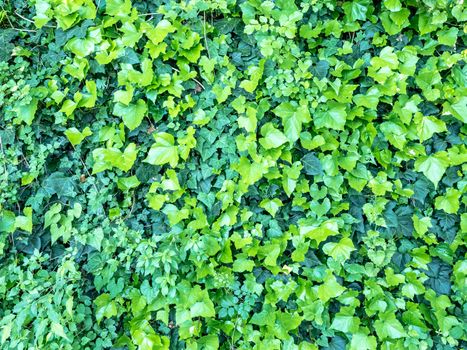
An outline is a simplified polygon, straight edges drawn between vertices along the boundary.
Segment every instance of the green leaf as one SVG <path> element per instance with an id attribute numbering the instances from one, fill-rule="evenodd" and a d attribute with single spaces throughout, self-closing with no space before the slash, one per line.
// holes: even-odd
<path id="1" fill-rule="evenodd" d="M 262 208 L 266 210 L 271 216 L 275 217 L 276 214 L 280 207 L 284 206 L 283 205 L 282 201 L 281 201 L 277 198 L 273 198 L 275 199 L 265 199 L 261 201 L 260 206 Z"/>
<path id="2" fill-rule="evenodd" d="M 342 238 L 338 243 L 332 242 L 326 243 L 323 247 L 323 252 L 330 256 L 335 260 L 342 263 L 350 258 L 351 252 L 355 250 L 352 240 L 349 238 Z"/>
<path id="3" fill-rule="evenodd" d="M 343 293 L 346 289 L 337 282 L 335 276 L 331 274 L 328 274 L 326 278 L 324 283 L 318 286 L 317 290 L 317 294 L 319 299 L 324 302 L 326 302 L 331 299 L 337 297 Z"/>
<path id="4" fill-rule="evenodd" d="M 279 147 L 285 143 L 288 142 L 288 138 L 279 130 L 274 127 L 272 123 L 267 123 L 261 127 L 261 133 L 264 137 L 259 139 L 259 143 L 266 149 L 270 149 Z"/>
<path id="5" fill-rule="evenodd" d="M 324 128 L 339 130 L 344 130 L 347 115 L 346 108 L 345 104 L 332 101 L 327 102 L 327 109 L 323 111 L 318 111 L 315 115 L 313 120 L 315 125 L 317 129 Z"/>
<path id="6" fill-rule="evenodd" d="M 406 336 L 406 334 L 402 325 L 396 318 L 395 313 L 383 314 L 380 320 L 379 318 L 374 324 L 375 329 L 378 336 L 381 340 L 388 339 L 397 339 L 402 338 Z"/>
<path id="7" fill-rule="evenodd" d="M 7 210 L 3 210 L 1 213 L 0 220 L 0 232 L 12 233 L 14 232 L 16 227 L 15 224 L 15 214 L 12 212 Z"/>
<path id="8" fill-rule="evenodd" d="M 311 117 L 307 105 L 299 105 L 295 103 L 289 102 L 283 102 L 277 107 L 272 111 L 282 119 L 282 123 L 284 127 L 284 131 L 285 135 L 292 144 L 299 139 L 300 133 L 302 129 L 302 124 L 307 123 L 311 121 Z"/>
<path id="9" fill-rule="evenodd" d="M 434 133 L 438 133 L 442 132 L 447 131 L 446 124 L 442 121 L 434 117 L 430 116 L 426 117 L 424 116 L 419 120 L 415 120 L 417 124 L 417 131 L 420 138 L 420 142 L 423 142 L 428 139 L 431 138 Z"/>
<path id="10" fill-rule="evenodd" d="M 190 307 L 190 311 L 191 315 L 192 318 L 199 317 L 213 317 L 215 316 L 215 312 L 214 305 L 211 300 L 207 297 L 202 300 L 195 303 Z"/>
<path id="11" fill-rule="evenodd" d="M 34 118 L 37 110 L 38 100 L 34 98 L 27 104 L 21 104 L 23 103 L 17 104 L 14 108 L 14 110 L 17 116 L 17 121 L 26 123 L 27 125 L 31 125 Z"/>
<path id="12" fill-rule="evenodd" d="M 460 207 L 459 200 L 461 196 L 461 192 L 459 190 L 452 188 L 448 188 L 445 195 L 436 197 L 435 202 L 435 208 L 439 210 L 443 210 L 447 213 L 452 214 L 456 214 Z"/>
<path id="13" fill-rule="evenodd" d="M 101 245 L 104 238 L 104 233 L 102 228 L 98 227 L 88 236 L 87 244 L 88 244 L 94 248 L 99 251 L 101 250 Z"/>
<path id="14" fill-rule="evenodd" d="M 175 143 L 174 137 L 172 135 L 165 132 L 161 132 L 154 135 L 155 143 L 151 147 L 145 160 L 143 161 L 155 165 L 163 165 L 169 163 L 171 167 L 175 167 L 178 163 L 178 148 L 174 145 Z"/>
<path id="15" fill-rule="evenodd" d="M 384 0 L 383 3 L 386 8 L 392 12 L 397 12 L 401 10 L 402 8 L 402 6 L 400 0 Z"/>
<path id="16" fill-rule="evenodd" d="M 416 160 L 414 166 L 416 171 L 421 172 L 434 184 L 436 189 L 439 182 L 443 176 L 450 163 L 447 153 L 445 151 L 441 151 L 436 153 L 429 156 L 422 156 Z"/>
<path id="17" fill-rule="evenodd" d="M 94 161 L 93 170 L 93 174 L 95 174 L 116 167 L 123 171 L 127 171 L 131 169 L 136 159 L 138 151 L 134 143 L 130 143 L 123 152 L 116 148 L 99 148 L 95 149 L 92 153 Z"/>
<path id="18" fill-rule="evenodd" d="M 131 0 L 106 0 L 106 13 L 111 16 L 119 17 L 123 17 L 130 14 L 131 10 Z"/>
<path id="19" fill-rule="evenodd" d="M 147 112 L 147 107 L 146 102 L 140 99 L 134 104 L 130 104 L 127 106 L 121 103 L 116 103 L 113 110 L 113 114 L 117 116 L 122 117 L 124 124 L 131 130 L 136 129 L 141 123 L 143 119 Z"/>
<path id="20" fill-rule="evenodd" d="M 133 176 L 124 178 L 119 178 L 117 182 L 117 186 L 120 190 L 125 191 L 135 188 L 139 186 L 140 182 L 136 176 L 134 174 Z"/>
<path id="21" fill-rule="evenodd" d="M 326 240 L 328 237 L 340 234 L 338 226 L 337 221 L 330 219 L 318 226 L 315 225 L 315 224 L 308 226 L 309 225 L 299 226 L 300 234 L 312 239 L 316 240 L 318 244 Z"/>
<path id="22" fill-rule="evenodd" d="M 94 41 L 90 39 L 73 38 L 66 44 L 65 48 L 70 51 L 74 53 L 77 57 L 82 58 L 83 58 L 89 55 L 94 52 L 95 46 Z"/>
<path id="23" fill-rule="evenodd" d="M 357 331 L 359 327 L 360 322 L 359 318 L 351 316 L 345 315 L 341 315 L 337 314 L 334 318 L 330 328 L 345 333 L 353 333 Z"/>
<path id="24" fill-rule="evenodd" d="M 454 46 L 456 43 L 459 30 L 455 27 L 451 27 L 451 28 L 438 31 L 437 34 L 438 36 L 438 40 L 440 44 L 450 46 Z"/>
<path id="25" fill-rule="evenodd" d="M 89 127 L 85 127 L 81 133 L 77 128 L 73 127 L 66 130 L 65 133 L 66 136 L 72 145 L 75 146 L 79 144 L 87 137 L 93 134 Z"/>
<path id="26" fill-rule="evenodd" d="M 117 306 L 115 302 L 113 301 L 108 293 L 104 293 L 99 296 L 95 299 L 94 303 L 96 306 L 96 310 L 95 314 L 97 322 L 100 323 L 100 322 L 104 317 L 106 318 L 110 318 L 117 315 Z"/>
<path id="27" fill-rule="evenodd" d="M 353 334 L 349 350 L 376 350 L 377 348 L 377 342 L 375 337 L 374 336 L 370 336 L 364 333 L 359 332 Z"/>
<path id="28" fill-rule="evenodd" d="M 32 231 L 33 224 L 32 223 L 32 208 L 28 207 L 27 207 L 23 209 L 23 212 L 24 216 L 17 216 L 15 219 L 15 227 L 31 233 Z"/>
<path id="29" fill-rule="evenodd" d="M 367 6 L 361 3 L 361 1 L 354 1 L 350 2 L 347 2 L 343 4 L 344 10 L 347 15 L 350 19 L 351 21 L 355 21 L 359 20 L 364 21 L 366 20 L 366 14 L 368 10 Z"/>
<path id="30" fill-rule="evenodd" d="M 54 335 L 58 336 L 67 340 L 69 340 L 64 331 L 64 330 L 63 326 L 59 323 L 55 322 L 52 322 L 51 326 L 51 330 Z"/>
<path id="31" fill-rule="evenodd" d="M 449 105 L 449 110 L 452 114 L 455 117 L 464 123 L 467 123 L 467 97 L 463 96 L 456 102 Z"/>
<path id="32" fill-rule="evenodd" d="M 303 165 L 303 169 L 307 175 L 317 176 L 318 175 L 323 175 L 323 169 L 322 165 L 320 161 L 314 154 L 314 153 L 310 152 L 305 155 L 301 160 L 301 161 Z"/>
<path id="33" fill-rule="evenodd" d="M 142 28 L 146 30 L 146 34 L 153 44 L 156 45 L 160 43 L 166 38 L 169 33 L 172 33 L 176 31 L 176 28 L 172 25 L 170 21 L 164 19 L 160 21 L 159 21 L 155 28 L 146 29 L 145 27 Z"/>

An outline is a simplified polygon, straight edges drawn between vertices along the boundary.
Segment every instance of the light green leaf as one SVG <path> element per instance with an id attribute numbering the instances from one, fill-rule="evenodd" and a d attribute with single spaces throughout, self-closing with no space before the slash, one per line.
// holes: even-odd
<path id="1" fill-rule="evenodd" d="M 383 3 L 386 8 L 392 12 L 396 12 L 401 10 L 402 8 L 402 6 L 400 0 L 384 0 Z"/>
<path id="2" fill-rule="evenodd" d="M 104 293 L 99 296 L 95 299 L 94 303 L 96 306 L 96 310 L 95 314 L 97 322 L 100 323 L 101 320 L 105 317 L 105 318 L 109 318 L 117 315 L 117 306 L 108 293 Z"/>
<path id="3" fill-rule="evenodd" d="M 417 123 L 417 131 L 420 138 L 420 142 L 423 142 L 428 139 L 431 138 L 434 133 L 438 133 L 442 132 L 447 131 L 446 124 L 442 121 L 432 116 L 428 116 L 426 117 L 424 116 L 419 119 L 414 121 Z"/>
<path id="4" fill-rule="evenodd" d="M 463 96 L 457 102 L 449 104 L 449 109 L 450 111 L 453 115 L 455 117 L 464 123 L 467 123 L 467 97 Z"/>
<path id="5" fill-rule="evenodd" d="M 390 313 L 379 319 L 375 321 L 374 325 L 377 334 L 379 338 L 383 340 L 388 338 L 391 339 L 396 339 L 401 338 L 407 336 L 402 325 L 396 318 L 395 313 Z"/>
<path id="6" fill-rule="evenodd" d="M 324 283 L 318 286 L 317 291 L 318 297 L 321 301 L 326 302 L 331 299 L 337 297 L 343 293 L 346 289 L 341 285 L 338 283 L 334 275 L 330 274 L 326 277 L 326 278 Z"/>
<path id="7" fill-rule="evenodd" d="M 272 111 L 282 119 L 282 123 L 284 127 L 284 132 L 289 141 L 292 143 L 299 139 L 300 133 L 302 129 L 302 124 L 307 123 L 311 121 L 311 117 L 307 106 L 289 102 L 283 102 L 277 107 Z"/>
<path id="8" fill-rule="evenodd" d="M 163 165 L 169 163 L 171 167 L 175 167 L 178 163 L 178 149 L 175 145 L 175 141 L 173 136 L 165 132 L 161 132 L 154 135 L 155 143 L 151 147 L 145 160 L 143 161 L 155 165 Z"/>
<path id="9" fill-rule="evenodd" d="M 344 333 L 352 333 L 358 330 L 360 322 L 359 318 L 347 315 L 336 315 L 332 323 L 330 328 Z"/>
<path id="10" fill-rule="evenodd" d="M 345 104 L 332 101 L 328 101 L 327 106 L 327 110 L 321 111 L 316 112 L 313 120 L 316 128 L 325 128 L 339 130 L 344 130 L 347 115 L 346 108 Z"/>
<path id="11" fill-rule="evenodd" d="M 304 236 L 315 240 L 318 244 L 326 240 L 328 237 L 340 234 L 339 231 L 338 225 L 336 220 L 330 219 L 318 226 L 314 225 L 308 226 L 300 226 L 299 230 L 301 235 L 305 235 Z"/>
<path id="12" fill-rule="evenodd" d="M 264 209 L 270 214 L 274 217 L 277 212 L 282 205 L 283 207 L 283 204 L 281 200 L 277 198 L 273 198 L 275 199 L 265 199 L 261 201 L 260 206 L 260 207 Z"/>
<path id="13" fill-rule="evenodd" d="M 191 306 L 190 310 L 191 316 L 192 318 L 199 317 L 213 317 L 215 316 L 215 312 L 214 305 L 210 299 L 206 298 L 201 301 L 195 303 Z"/>
<path id="14" fill-rule="evenodd" d="M 288 142 L 288 138 L 279 130 L 274 127 L 272 123 L 267 123 L 261 127 L 261 133 L 264 137 L 259 139 L 259 143 L 266 149 L 270 149 L 279 147 L 285 143 Z"/>
<path id="15" fill-rule="evenodd" d="M 138 127 L 141 123 L 147 111 L 147 106 L 145 100 L 140 99 L 134 104 L 130 104 L 127 106 L 121 103 L 116 103 L 113 110 L 113 114 L 117 116 L 122 117 L 124 123 L 131 131 Z"/>
<path id="16" fill-rule="evenodd" d="M 377 342 L 375 337 L 374 336 L 370 336 L 364 333 L 360 332 L 359 332 L 352 335 L 352 338 L 349 350 L 376 350 L 377 348 Z"/>
<path id="17" fill-rule="evenodd" d="M 416 160 L 414 166 L 416 171 L 421 172 L 434 184 L 436 189 L 439 182 L 443 176 L 450 163 L 448 155 L 445 151 L 441 151 L 436 153 L 429 156 L 422 156 Z"/>
<path id="18" fill-rule="evenodd" d="M 54 335 L 58 336 L 67 340 L 68 340 L 68 338 L 65 333 L 64 330 L 63 326 L 61 324 L 56 322 L 52 322 L 51 326 L 51 330 Z"/>
<path id="19" fill-rule="evenodd" d="M 350 258 L 351 252 L 355 250 L 355 248 L 351 239 L 346 237 L 346 238 L 341 239 L 338 243 L 332 242 L 327 243 L 323 246 L 323 250 L 327 255 L 331 256 L 335 260 L 342 263 Z"/>
<path id="20" fill-rule="evenodd" d="M 460 207 L 459 200 L 461 196 L 461 192 L 459 190 L 452 188 L 448 188 L 445 195 L 436 197 L 435 202 L 435 208 L 439 210 L 443 210 L 447 213 L 452 214 L 456 214 Z"/>
<path id="21" fill-rule="evenodd" d="M 65 49 L 69 50 L 74 53 L 77 57 L 82 58 L 83 58 L 89 55 L 94 51 L 95 47 L 94 41 L 90 39 L 73 38 L 66 44 Z"/>
<path id="22" fill-rule="evenodd" d="M 100 227 L 99 227 L 94 230 L 88 235 L 87 244 L 88 244 L 97 250 L 101 251 L 101 244 L 104 238 L 104 233 L 102 228 Z"/>
<path id="23" fill-rule="evenodd" d="M 85 127 L 81 133 L 77 128 L 73 127 L 66 130 L 65 133 L 66 136 L 72 145 L 75 146 L 79 144 L 87 137 L 93 134 L 89 127 Z"/>
<path id="24" fill-rule="evenodd" d="M 34 98 L 27 104 L 17 104 L 14 108 L 15 113 L 17 114 L 17 121 L 21 122 L 25 122 L 27 125 L 31 125 L 31 124 L 33 120 L 37 109 L 38 101 L 38 100 Z"/>
<path id="25" fill-rule="evenodd" d="M 172 25 L 170 21 L 164 19 L 159 22 L 158 23 L 155 28 L 147 28 L 143 26 L 143 29 L 146 29 L 146 34 L 153 44 L 156 45 L 160 43 L 166 38 L 169 33 L 172 33 L 176 31 L 176 28 Z"/>

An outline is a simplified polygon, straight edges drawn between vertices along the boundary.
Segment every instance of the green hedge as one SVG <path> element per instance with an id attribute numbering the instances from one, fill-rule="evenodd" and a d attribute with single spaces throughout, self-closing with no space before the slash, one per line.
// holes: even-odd
<path id="1" fill-rule="evenodd" d="M 467 272 L 466 249 L 467 217 L 467 126 L 467 7 L 462 0 L 302 0 L 2 0 L 0 20 L 0 349 L 39 349 L 255 349 L 259 350 L 372 349 L 461 349 L 467 347 Z"/>

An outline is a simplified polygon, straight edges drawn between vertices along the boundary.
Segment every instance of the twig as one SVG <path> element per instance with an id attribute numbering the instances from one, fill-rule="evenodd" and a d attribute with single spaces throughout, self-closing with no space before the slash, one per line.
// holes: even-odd
<path id="1" fill-rule="evenodd" d="M 35 24 L 35 22 L 34 21 L 27 18 L 23 16 L 17 12 L 15 11 L 14 13 L 19 17 L 24 20 L 31 23 Z M 45 24 L 44 27 L 55 28 L 57 27 Z"/>
<path id="2" fill-rule="evenodd" d="M 157 13 L 145 13 L 141 14 L 138 14 L 138 16 L 151 16 L 159 14 Z"/>
<path id="3" fill-rule="evenodd" d="M 11 29 L 21 32 L 37 32 L 37 30 L 28 29 L 24 29 L 12 27 L 9 29 Z"/>
<path id="4" fill-rule="evenodd" d="M 79 158 L 88 176 L 88 177 L 93 178 L 93 177 L 89 171 L 89 170 L 80 155 L 78 155 Z M 99 193 L 99 189 L 97 187 L 95 183 L 92 183 L 92 185 L 96 191 L 98 193 Z M 75 147 L 72 144 L 73 149 L 76 151 Z"/>
<path id="5" fill-rule="evenodd" d="M 203 90 L 205 90 L 205 88 L 203 84 L 198 80 L 196 78 L 192 78 L 196 83 L 200 85 Z M 176 69 L 178 68 L 172 67 L 171 67 L 173 70 L 179 73 L 180 73 L 180 70 Z"/>

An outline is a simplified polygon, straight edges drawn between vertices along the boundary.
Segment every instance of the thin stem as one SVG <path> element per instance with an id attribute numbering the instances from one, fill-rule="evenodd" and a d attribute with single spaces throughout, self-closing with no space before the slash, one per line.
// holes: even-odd
<path id="1" fill-rule="evenodd" d="M 34 21 L 27 18 L 23 16 L 19 13 L 15 11 L 14 13 L 19 17 L 24 20 L 31 23 L 35 24 L 35 22 Z M 44 27 L 55 28 L 57 27 L 49 25 L 44 25 Z"/>
<path id="2" fill-rule="evenodd" d="M 205 90 L 205 88 L 203 84 L 198 80 L 196 78 L 192 78 L 196 83 L 200 85 L 203 90 Z M 180 70 L 176 69 L 178 68 L 172 67 L 171 67 L 173 70 L 179 73 L 180 73 Z"/>

